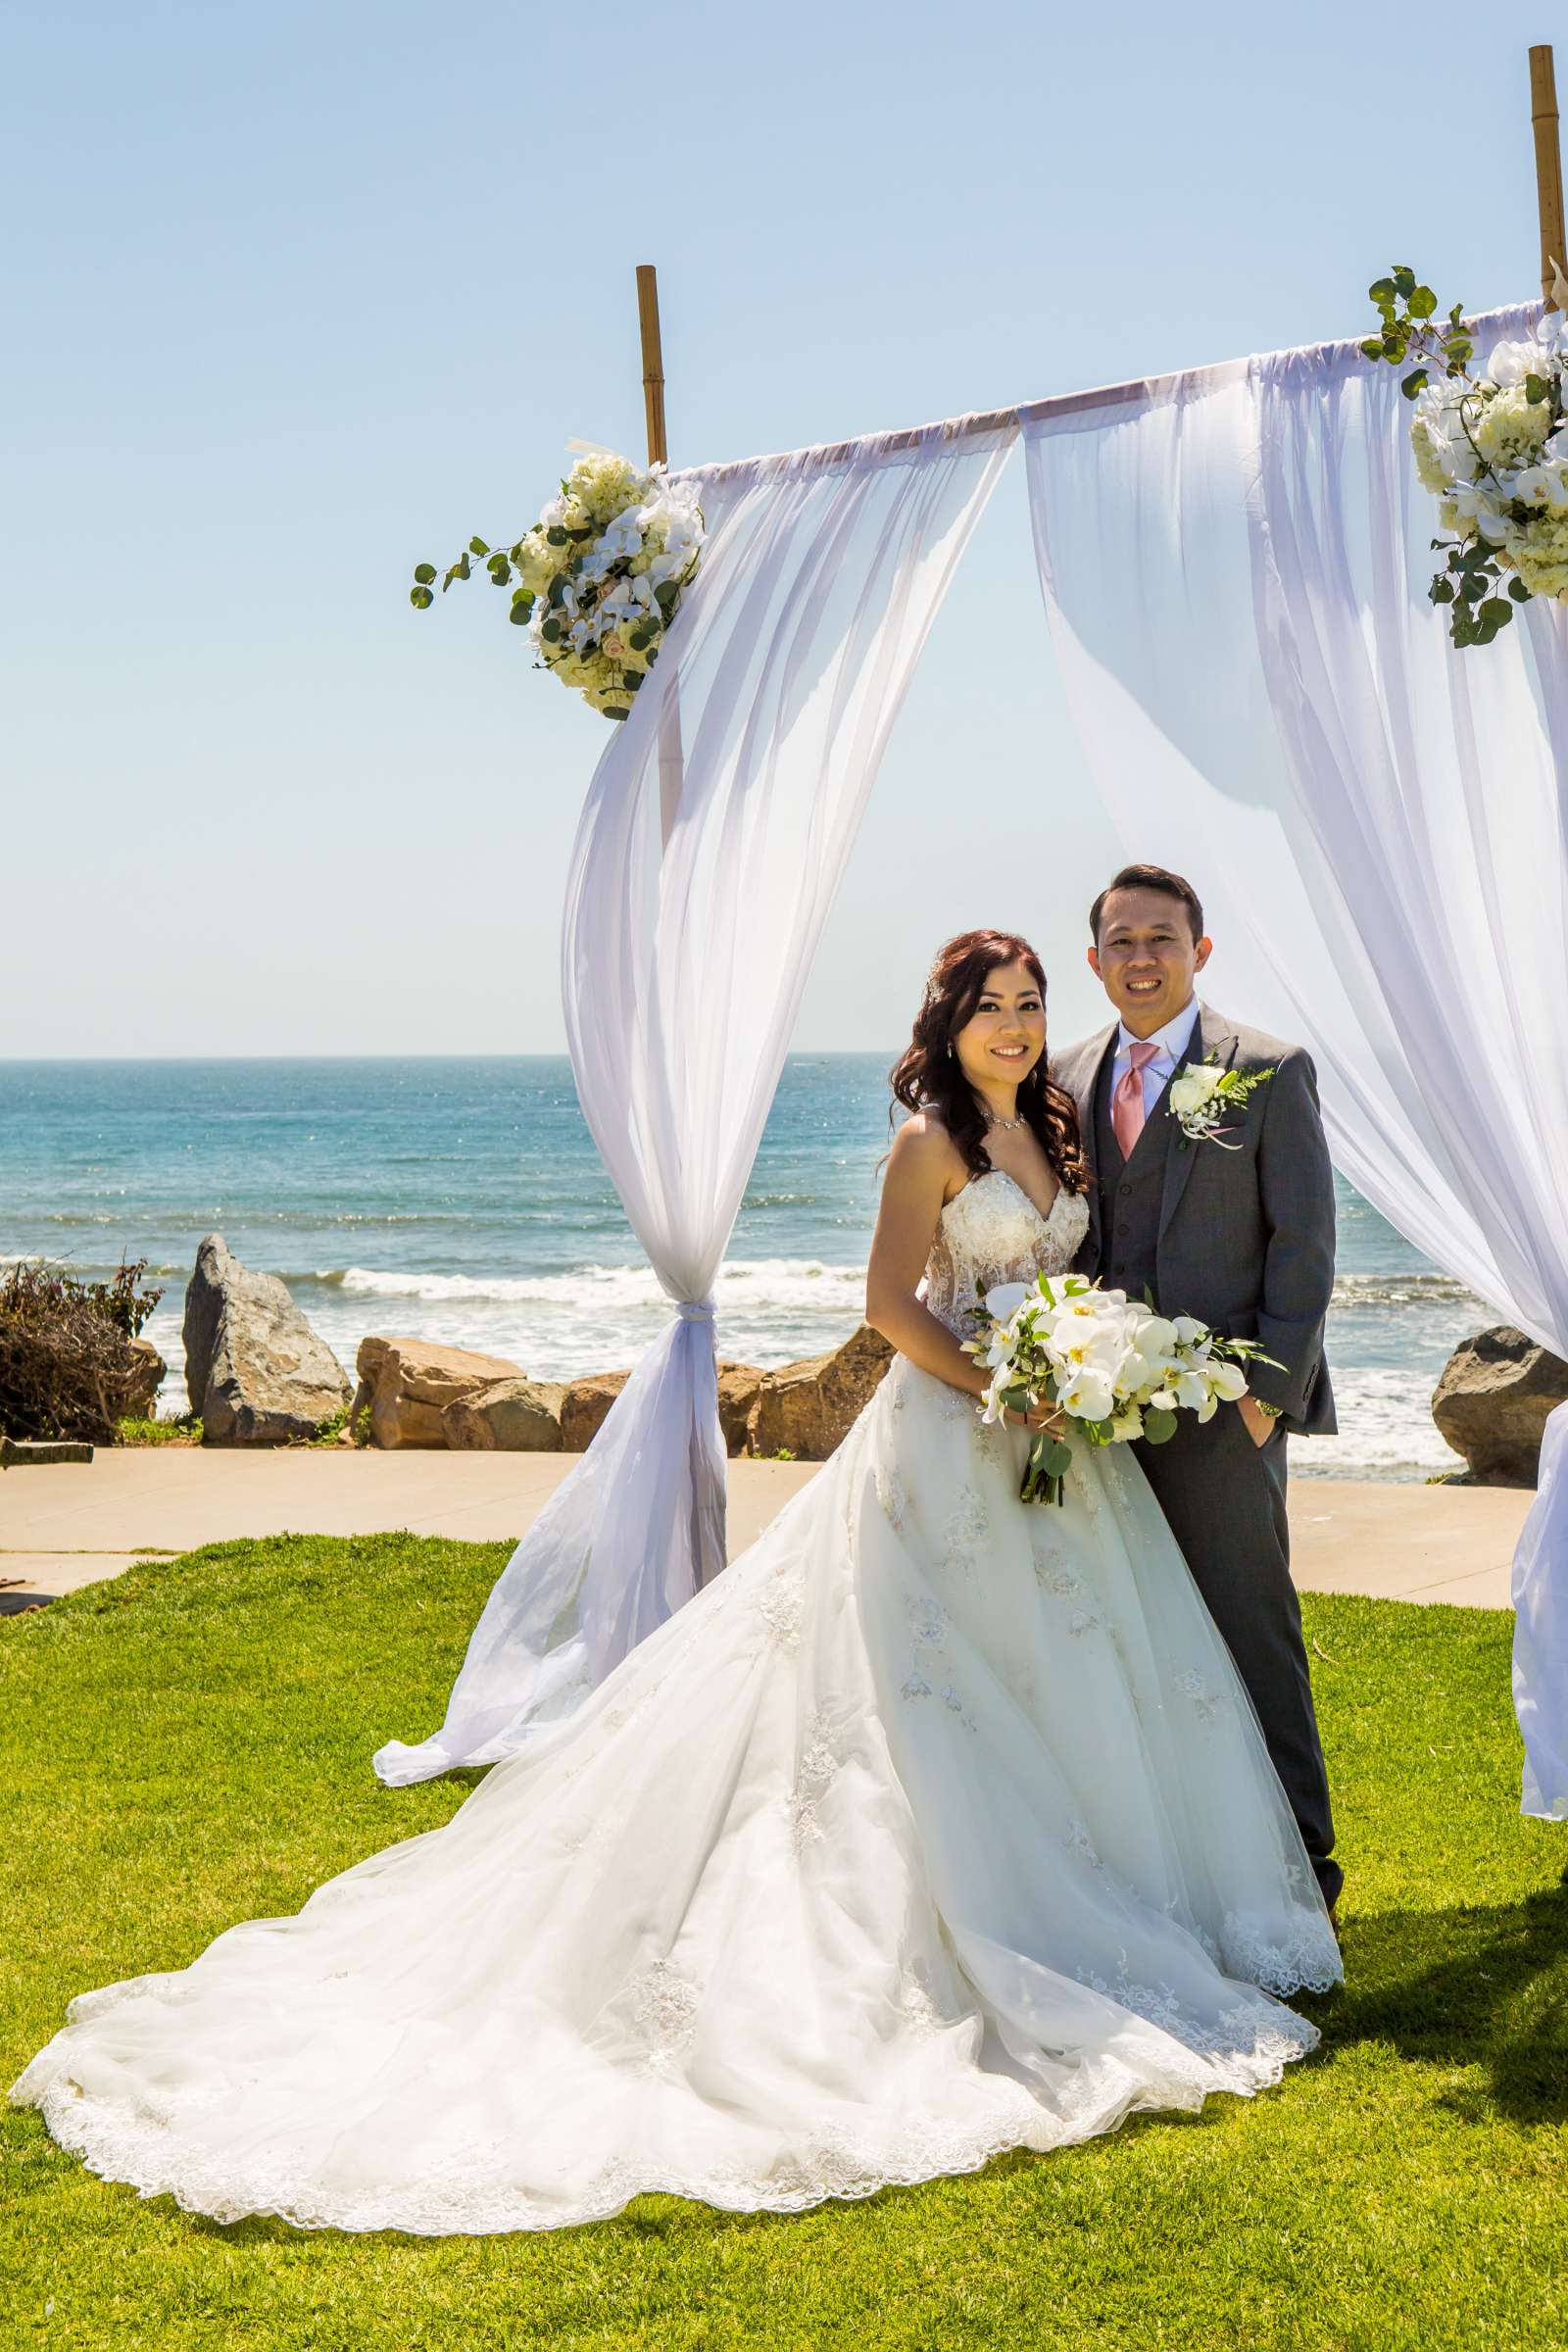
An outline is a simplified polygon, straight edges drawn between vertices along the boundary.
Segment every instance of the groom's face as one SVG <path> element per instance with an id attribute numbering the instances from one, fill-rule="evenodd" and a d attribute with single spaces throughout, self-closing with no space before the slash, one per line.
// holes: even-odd
<path id="1" fill-rule="evenodd" d="M 1186 904 L 1162 892 L 1140 887 L 1112 891 L 1102 909 L 1100 934 L 1087 958 L 1130 1033 L 1147 1038 L 1172 1020 L 1192 1001 L 1196 976 L 1208 960 L 1212 943 L 1206 936 L 1195 942 Z"/>

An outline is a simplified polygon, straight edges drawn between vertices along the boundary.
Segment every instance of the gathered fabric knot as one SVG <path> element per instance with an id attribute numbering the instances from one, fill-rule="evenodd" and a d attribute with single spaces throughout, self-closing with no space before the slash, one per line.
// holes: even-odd
<path id="1" fill-rule="evenodd" d="M 712 1323 L 715 1317 L 715 1301 L 710 1298 L 699 1300 L 683 1300 L 675 1302 L 675 1313 L 682 1322 Z"/>

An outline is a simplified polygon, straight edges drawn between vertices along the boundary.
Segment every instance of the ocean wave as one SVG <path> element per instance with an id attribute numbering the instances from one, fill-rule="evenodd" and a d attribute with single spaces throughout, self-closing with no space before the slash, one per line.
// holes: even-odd
<path id="1" fill-rule="evenodd" d="M 1337 1276 L 1331 1304 L 1338 1311 L 1395 1306 L 1451 1305 L 1473 1307 L 1485 1317 L 1494 1313 L 1463 1282 L 1442 1273 L 1414 1271 Z"/>
<path id="2" fill-rule="evenodd" d="M 668 1298 L 649 1265 L 585 1265 L 560 1274 L 506 1277 L 374 1269 L 355 1266 L 283 1276 L 290 1287 L 314 1283 L 352 1297 L 502 1303 L 565 1308 L 596 1317 L 625 1310 L 668 1308 Z M 767 1307 L 826 1314 L 861 1310 L 865 1275 L 863 1266 L 829 1266 L 814 1259 L 727 1260 L 718 1273 L 714 1294 L 722 1311 Z"/>

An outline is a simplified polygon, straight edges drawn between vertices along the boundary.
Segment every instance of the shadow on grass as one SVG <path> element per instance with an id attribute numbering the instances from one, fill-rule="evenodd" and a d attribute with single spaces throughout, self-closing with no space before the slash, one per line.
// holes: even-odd
<path id="1" fill-rule="evenodd" d="M 1568 1877 L 1564 1882 L 1510 1904 L 1425 1912 L 1399 1911 L 1354 1919 L 1345 1942 L 1348 1982 L 1342 1992 L 1308 2006 L 1323 2030 L 1325 2055 L 1368 2039 L 1389 2043 L 1401 2056 L 1417 2062 L 1487 2069 L 1491 2094 L 1472 2085 L 1454 2092 L 1443 2103 L 1474 2121 L 1490 2112 L 1522 2127 L 1568 2121 Z"/>

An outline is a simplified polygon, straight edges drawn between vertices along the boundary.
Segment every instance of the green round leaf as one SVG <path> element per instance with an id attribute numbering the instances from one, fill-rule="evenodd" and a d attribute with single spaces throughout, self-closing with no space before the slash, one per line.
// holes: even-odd
<path id="1" fill-rule="evenodd" d="M 1394 301 L 1396 294 L 1396 288 L 1392 277 L 1384 276 L 1373 282 L 1368 289 L 1369 298 L 1381 307 Z"/>
<path id="2" fill-rule="evenodd" d="M 567 534 L 564 528 L 559 525 L 550 527 L 546 534 L 547 543 L 554 547 L 562 547 L 567 543 Z"/>
<path id="3" fill-rule="evenodd" d="M 523 605 L 514 601 L 509 612 L 509 620 L 515 625 L 526 625 L 531 617 L 531 599 L 528 605 Z"/>
<path id="4" fill-rule="evenodd" d="M 1482 625 L 1489 627 L 1494 631 L 1512 620 L 1512 610 L 1508 601 L 1495 597 L 1490 597 L 1481 605 L 1478 617 Z"/>
<path id="5" fill-rule="evenodd" d="M 416 565 L 413 577 L 416 583 L 427 586 L 433 583 L 437 576 L 436 566 L 426 563 Z"/>
<path id="6" fill-rule="evenodd" d="M 1453 602 L 1453 587 L 1451 581 L 1439 574 L 1432 582 L 1429 589 L 1430 600 L 1436 605 Z"/>
<path id="7" fill-rule="evenodd" d="M 1359 347 L 1364 357 L 1371 361 L 1381 361 L 1383 357 L 1383 343 L 1381 337 L 1371 337 L 1362 341 Z"/>
<path id="8" fill-rule="evenodd" d="M 1437 297 L 1430 287 L 1418 284 L 1409 296 L 1407 306 L 1411 316 L 1418 318 L 1432 318 L 1437 309 Z"/>
<path id="9" fill-rule="evenodd" d="M 1165 1408 L 1152 1407 L 1146 1411 L 1144 1418 L 1144 1435 L 1147 1442 L 1155 1445 L 1166 1443 L 1175 1436 L 1177 1429 L 1177 1417 L 1174 1411 Z"/>
<path id="10" fill-rule="evenodd" d="M 553 616 L 543 621 L 541 634 L 547 643 L 554 644 L 559 641 L 563 633 L 564 623 L 557 617 Z"/>
<path id="11" fill-rule="evenodd" d="M 1406 266 L 1396 266 L 1392 271 L 1395 287 L 1398 295 L 1408 301 L 1417 290 L 1417 282 L 1414 271 Z"/>
<path id="12" fill-rule="evenodd" d="M 1516 575 L 1509 580 L 1508 593 L 1515 602 L 1523 603 L 1532 599 L 1533 591 Z"/>
<path id="13" fill-rule="evenodd" d="M 416 585 L 410 592 L 410 602 L 417 611 L 429 608 L 433 602 L 432 590 L 426 585 Z"/>
<path id="14" fill-rule="evenodd" d="M 468 552 L 476 557 L 485 558 L 491 553 L 488 544 L 476 536 L 470 540 Z"/>
<path id="15" fill-rule="evenodd" d="M 1428 370 L 1423 367 L 1410 372 L 1401 382 L 1401 391 L 1405 398 L 1413 401 L 1426 386 L 1428 381 Z"/>

